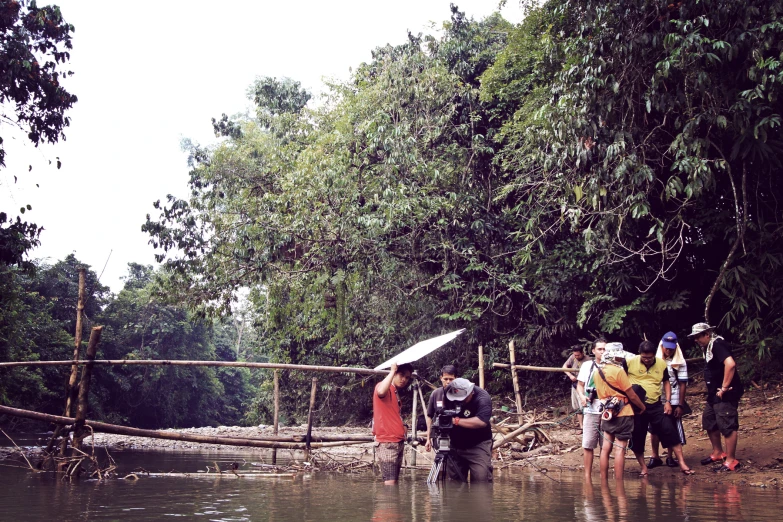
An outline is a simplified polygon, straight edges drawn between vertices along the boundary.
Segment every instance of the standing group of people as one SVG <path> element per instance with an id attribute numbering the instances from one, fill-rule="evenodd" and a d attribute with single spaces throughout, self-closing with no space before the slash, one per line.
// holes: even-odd
<path id="1" fill-rule="evenodd" d="M 617 478 L 623 477 L 626 450 L 630 447 L 640 466 L 640 477 L 646 477 L 651 469 L 665 464 L 659 453 L 660 445 L 669 450 L 665 465 L 679 468 L 685 476 L 695 473 L 687 464 L 682 450 L 686 440 L 681 418 L 690 412 L 685 396 L 688 379 L 687 363 L 674 332 L 667 332 L 657 346 L 648 341 L 641 342 L 638 355 L 627 354 L 621 343 L 607 343 L 605 339 L 597 339 L 593 345 L 594 360 L 575 352 L 564 367 L 575 368 L 578 362 L 579 373 L 571 378 L 576 385 L 572 393 L 584 418 L 579 422 L 583 429 L 584 466 L 586 479 L 591 479 L 595 448 L 600 447 L 600 471 L 602 480 L 608 476 L 610 454 L 614 451 L 614 471 Z M 738 405 L 743 389 L 729 345 L 707 323 L 696 323 L 688 336 L 703 350 L 706 362 L 705 379 L 708 391 L 707 402 L 702 419 L 702 426 L 708 433 L 712 446 L 712 453 L 701 460 L 701 464 L 721 463 L 716 472 L 735 471 L 740 464 L 736 457 L 738 421 Z M 647 460 L 644 453 L 648 432 L 651 436 L 652 456 Z"/>
<path id="2" fill-rule="evenodd" d="M 587 356 L 582 349 L 576 349 L 563 367 L 580 370 L 572 379 L 572 403 L 578 411 L 583 440 L 585 477 L 591 479 L 595 448 L 600 448 L 600 472 L 602 480 L 608 478 L 610 455 L 613 451 L 615 478 L 623 477 L 626 451 L 631 448 L 640 466 L 640 476 L 646 477 L 651 469 L 661 466 L 678 467 L 685 476 L 695 473 L 686 462 L 683 451 L 686 440 L 681 418 L 691 412 L 684 395 L 689 381 L 687 363 L 675 332 L 667 332 L 657 345 L 647 341 L 641 342 L 637 356 L 626 352 L 621 343 L 597 339 L 593 346 L 594 359 Z M 427 439 L 425 450 L 429 452 L 435 447 L 431 420 L 447 411 L 450 421 L 449 438 L 450 446 L 447 472 L 450 478 L 461 481 L 492 481 L 491 397 L 487 392 L 466 379 L 457 377 L 455 366 L 447 365 L 441 371 L 440 379 L 443 386 L 432 393 L 427 410 Z M 708 323 L 696 323 L 688 336 L 702 349 L 706 361 L 705 376 L 707 400 L 702 417 L 702 427 L 707 431 L 712 447 L 711 454 L 701 459 L 701 465 L 718 464 L 717 472 L 735 472 L 741 465 L 736 458 L 739 422 L 738 407 L 743 388 L 729 344 Z M 373 430 L 384 484 L 397 484 L 407 432 L 400 413 L 400 392 L 412 381 L 413 365 L 394 363 L 386 377 L 376 385 L 373 395 Z M 648 432 L 651 436 L 652 457 L 645 459 L 644 453 Z M 669 451 L 665 463 L 659 452 L 660 445 Z"/>

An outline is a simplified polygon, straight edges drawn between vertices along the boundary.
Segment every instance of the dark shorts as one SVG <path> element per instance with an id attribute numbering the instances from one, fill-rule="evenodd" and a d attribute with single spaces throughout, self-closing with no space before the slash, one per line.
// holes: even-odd
<path id="1" fill-rule="evenodd" d="M 664 405 L 660 402 L 646 405 L 645 413 L 635 416 L 631 448 L 636 453 L 643 453 L 644 451 L 647 433 L 649 432 L 658 436 L 662 446 L 667 449 L 681 443 L 680 437 L 673 416 L 664 414 Z"/>
<path id="2" fill-rule="evenodd" d="M 394 480 L 398 480 L 400 470 L 403 458 L 404 442 L 396 443 L 377 443 L 376 454 L 379 462 L 382 475 L 384 481 Z"/>
<path id="3" fill-rule="evenodd" d="M 493 470 L 491 461 L 492 445 L 492 440 L 486 440 L 470 448 L 452 448 L 449 457 L 447 470 L 450 479 L 466 482 L 469 476 L 471 482 L 492 482 L 493 478 L 492 473 Z"/>
<path id="4" fill-rule="evenodd" d="M 717 402 L 713 404 L 706 403 L 702 416 L 702 426 L 706 431 L 711 432 L 719 430 L 724 437 L 727 437 L 739 429 L 738 406 L 738 401 L 730 402 Z"/>
<path id="5" fill-rule="evenodd" d="M 625 441 L 630 439 L 632 435 L 634 426 L 634 416 L 623 416 L 621 417 L 614 417 L 610 420 L 601 420 L 601 431 L 607 434 L 613 435 L 618 441 Z"/>

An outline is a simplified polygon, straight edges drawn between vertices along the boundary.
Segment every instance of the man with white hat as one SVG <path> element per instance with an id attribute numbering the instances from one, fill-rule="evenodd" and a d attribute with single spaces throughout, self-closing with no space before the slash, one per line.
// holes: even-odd
<path id="1" fill-rule="evenodd" d="M 492 482 L 492 468 L 491 464 L 492 438 L 490 419 L 492 412 L 491 397 L 486 391 L 464 378 L 456 378 L 446 389 L 446 409 L 451 410 L 459 409 L 459 413 L 453 417 L 453 426 L 450 437 L 451 449 L 448 470 L 449 477 L 454 480 L 467 481 L 469 472 L 470 482 L 485 481 Z"/>
<path id="2" fill-rule="evenodd" d="M 705 379 L 707 387 L 707 402 L 702 417 L 702 426 L 708 433 L 713 450 L 710 455 L 701 460 L 702 465 L 723 462 L 715 471 L 722 472 L 737 471 L 741 466 L 736 457 L 739 424 L 738 413 L 739 401 L 744 391 L 743 385 L 739 377 L 729 344 L 714 332 L 714 327 L 706 323 L 696 323 L 688 337 L 693 339 L 702 350 L 706 360 Z M 724 454 L 721 436 L 726 440 L 726 450 Z"/>

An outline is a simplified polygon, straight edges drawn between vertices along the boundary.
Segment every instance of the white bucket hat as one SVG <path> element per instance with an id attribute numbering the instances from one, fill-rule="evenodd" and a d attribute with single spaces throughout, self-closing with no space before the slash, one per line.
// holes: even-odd
<path id="1" fill-rule="evenodd" d="M 707 323 L 697 323 L 692 326 L 692 332 L 686 337 L 693 338 L 707 331 L 714 329 L 715 328 Z"/>

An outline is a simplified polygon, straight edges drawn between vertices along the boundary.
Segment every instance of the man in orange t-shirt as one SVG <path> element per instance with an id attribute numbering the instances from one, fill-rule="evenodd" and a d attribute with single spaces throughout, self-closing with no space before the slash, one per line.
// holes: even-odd
<path id="1" fill-rule="evenodd" d="M 602 481 L 608 477 L 609 463 L 609 458 L 613 445 L 615 456 L 615 479 L 622 479 L 624 471 L 624 463 L 627 446 L 633 432 L 634 424 L 634 413 L 630 403 L 634 404 L 643 412 L 646 408 L 644 403 L 633 390 L 629 378 L 622 366 L 625 357 L 625 353 L 621 343 L 608 343 L 599 367 L 601 371 L 594 377 L 594 381 L 598 398 L 604 403 L 605 407 L 601 422 L 601 429 L 604 433 L 603 445 L 600 458 L 600 472 Z M 620 403 L 617 409 L 613 410 L 608 408 L 612 401 Z M 611 410 L 611 415 L 606 414 Z"/>
<path id="2" fill-rule="evenodd" d="M 385 485 L 393 485 L 397 483 L 402 460 L 406 430 L 400 412 L 400 400 L 398 391 L 406 387 L 410 382 L 413 369 L 411 364 L 398 365 L 393 363 L 389 373 L 381 382 L 376 385 L 373 396 L 373 433 L 376 441 L 377 453 Z"/>

